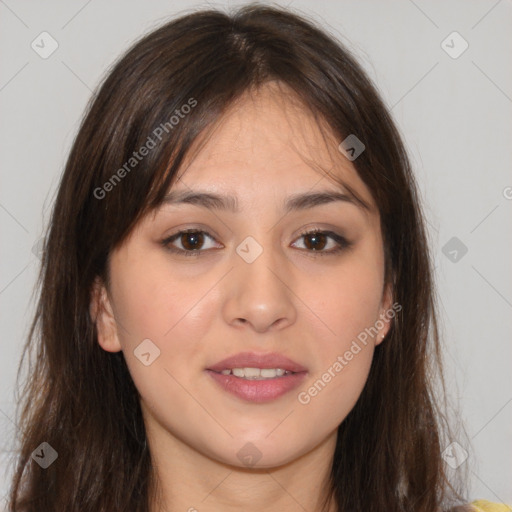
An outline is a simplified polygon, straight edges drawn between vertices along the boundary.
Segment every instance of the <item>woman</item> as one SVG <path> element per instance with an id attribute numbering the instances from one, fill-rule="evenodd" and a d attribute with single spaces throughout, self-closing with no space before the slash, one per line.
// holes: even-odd
<path id="1" fill-rule="evenodd" d="M 266 510 L 357 511 L 368 510 L 441 511 L 463 504 L 462 492 L 449 480 L 441 454 L 452 441 L 434 394 L 434 376 L 442 376 L 430 261 L 416 186 L 400 137 L 373 85 L 347 51 L 311 23 L 282 9 L 247 5 L 232 16 L 207 10 L 176 19 L 141 39 L 113 68 L 91 103 L 74 144 L 59 189 L 44 249 L 40 300 L 27 348 L 36 351 L 19 421 L 23 432 L 10 503 L 11 511 L 193 511 Z M 492 504 L 481 502 L 466 510 L 493 510 Z"/>

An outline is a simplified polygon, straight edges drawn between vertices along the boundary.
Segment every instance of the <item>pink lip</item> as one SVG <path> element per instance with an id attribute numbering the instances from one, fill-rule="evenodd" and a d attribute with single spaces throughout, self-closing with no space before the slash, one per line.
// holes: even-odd
<path id="1" fill-rule="evenodd" d="M 307 374 L 307 372 L 293 373 L 271 379 L 263 380 L 248 380 L 231 375 L 224 375 L 211 370 L 206 370 L 219 385 L 226 391 L 244 400 L 257 403 L 268 402 L 278 398 L 295 388 L 298 387 Z"/>
<path id="2" fill-rule="evenodd" d="M 226 391 L 244 400 L 257 403 L 268 402 L 278 398 L 300 385 L 307 374 L 307 369 L 286 357 L 276 353 L 258 355 L 253 353 L 239 353 L 220 362 L 206 369 L 207 373 Z M 248 380 L 231 375 L 224 375 L 220 373 L 223 369 L 246 368 L 280 368 L 292 373 L 271 379 L 261 380 Z"/>
<path id="3" fill-rule="evenodd" d="M 227 358 L 206 369 L 220 372 L 225 369 L 242 368 L 280 368 L 294 373 L 305 372 L 308 370 L 294 361 L 278 353 L 260 354 L 249 352 L 242 352 Z"/>

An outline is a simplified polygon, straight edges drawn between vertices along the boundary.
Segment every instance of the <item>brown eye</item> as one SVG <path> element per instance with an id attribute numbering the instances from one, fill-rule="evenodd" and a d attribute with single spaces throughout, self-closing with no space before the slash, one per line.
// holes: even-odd
<path id="1" fill-rule="evenodd" d="M 180 241 L 182 245 L 185 250 L 196 250 L 201 248 L 204 241 L 204 236 L 203 232 L 187 232 L 180 235 Z"/>
<path id="2" fill-rule="evenodd" d="M 323 233 L 312 233 L 304 236 L 305 244 L 306 248 L 310 250 L 323 250 L 327 243 L 327 236 Z"/>
<path id="3" fill-rule="evenodd" d="M 304 250 L 311 253 L 317 253 L 317 255 L 333 255 L 351 247 L 352 243 L 342 236 L 330 231 L 313 230 L 308 232 L 302 233 L 299 239 L 303 239 Z"/>
<path id="4" fill-rule="evenodd" d="M 209 249 L 215 248 L 213 243 L 211 241 L 209 247 L 204 247 L 208 240 L 215 241 L 215 239 L 209 234 L 207 232 L 195 229 L 190 229 L 175 233 L 161 242 L 163 246 L 171 252 L 182 255 L 189 256 L 199 256 L 204 253 Z"/>

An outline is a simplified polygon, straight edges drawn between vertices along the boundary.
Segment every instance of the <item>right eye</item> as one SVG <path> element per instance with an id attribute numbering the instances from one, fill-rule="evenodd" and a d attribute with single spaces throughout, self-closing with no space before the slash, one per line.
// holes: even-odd
<path id="1" fill-rule="evenodd" d="M 207 237 L 212 240 L 216 240 L 207 232 L 195 229 L 189 229 L 180 231 L 168 237 L 161 242 L 164 247 L 173 253 L 188 256 L 199 256 L 206 250 L 210 249 L 214 247 L 208 247 L 205 249 L 203 246 Z M 182 248 L 172 245 L 178 242 Z"/>

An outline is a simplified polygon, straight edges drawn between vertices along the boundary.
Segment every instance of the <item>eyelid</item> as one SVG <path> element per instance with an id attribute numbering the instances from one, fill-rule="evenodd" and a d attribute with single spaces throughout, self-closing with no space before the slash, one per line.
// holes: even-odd
<path id="1" fill-rule="evenodd" d="M 205 250 L 203 249 L 195 250 L 186 250 L 173 247 L 170 244 L 175 240 L 180 238 L 182 234 L 193 233 L 201 233 L 212 240 L 218 243 L 215 236 L 203 229 L 195 227 L 183 229 L 172 234 L 162 240 L 161 243 L 166 249 L 173 253 L 181 254 L 187 256 L 199 256 L 207 251 L 211 251 L 213 249 L 209 249 Z"/>
<path id="2" fill-rule="evenodd" d="M 301 251 L 307 253 L 312 256 L 318 256 L 335 255 L 346 250 L 351 248 L 354 244 L 348 240 L 342 235 L 331 230 L 314 227 L 316 228 L 305 229 L 298 234 L 294 239 L 294 241 L 309 235 L 320 234 L 332 239 L 337 244 L 336 248 L 328 250 L 318 250 L 298 249 Z M 189 233 L 201 233 L 218 243 L 215 236 L 205 229 L 198 227 L 190 227 L 173 233 L 160 242 L 169 252 L 180 255 L 198 257 L 213 250 L 209 249 L 186 250 L 173 247 L 169 244 L 184 234 Z"/>
<path id="3" fill-rule="evenodd" d="M 324 235 L 328 238 L 331 238 L 336 243 L 336 247 L 334 249 L 318 251 L 310 250 L 302 250 L 314 256 L 319 255 L 323 256 L 326 255 L 335 255 L 339 253 L 352 247 L 354 242 L 350 242 L 347 238 L 340 234 L 328 229 L 313 228 L 308 230 L 302 231 L 297 238 L 298 239 L 305 237 L 309 235 L 320 234 Z"/>

